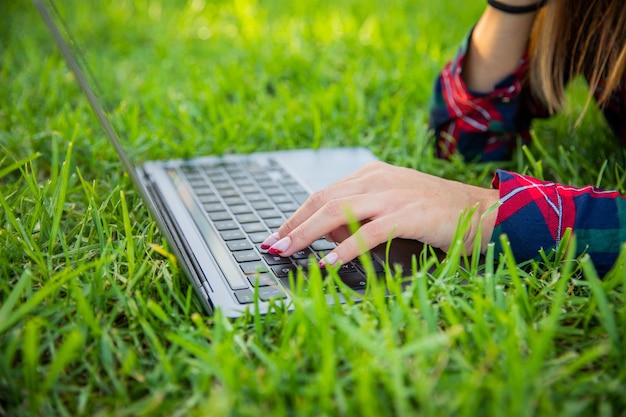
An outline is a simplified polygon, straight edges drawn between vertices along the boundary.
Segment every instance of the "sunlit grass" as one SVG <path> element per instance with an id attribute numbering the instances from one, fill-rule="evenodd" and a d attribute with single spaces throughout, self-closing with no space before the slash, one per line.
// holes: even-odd
<path id="1" fill-rule="evenodd" d="M 504 239 L 504 255 L 498 260 L 490 246 L 481 265 L 456 240 L 446 263 L 422 253 L 425 268 L 414 267 L 412 284 L 403 287 L 392 268 L 387 271 L 385 284 L 372 279 L 362 302 L 327 305 L 322 276 L 313 271 L 310 285 L 297 291 L 290 314 L 280 302 L 263 318 L 253 310 L 239 320 L 206 316 L 115 156 L 33 8 L 27 3 L 10 1 L 0 19 L 0 273 L 0 415 L 273 415 L 551 415 L 621 415 L 625 405 L 626 251 L 612 274 L 598 278 L 588 257 L 574 258 L 574 241 L 565 240 L 555 252 L 518 266 Z M 71 5 L 79 20 L 78 33 L 91 36 L 86 50 L 120 134 L 137 160 L 286 148 L 363 145 L 386 161 L 486 187 L 497 166 L 577 185 L 594 184 L 624 192 L 624 151 L 617 148 L 598 111 L 590 111 L 579 127 L 574 126 L 586 94 L 581 84 L 575 85 L 565 114 L 535 125 L 536 142 L 506 164 L 469 165 L 461 161 L 436 161 L 426 123 L 426 105 L 432 81 L 481 11 L 482 4 L 418 1 L 207 1 L 171 2 L 114 0 L 101 10 L 88 1 Z"/>

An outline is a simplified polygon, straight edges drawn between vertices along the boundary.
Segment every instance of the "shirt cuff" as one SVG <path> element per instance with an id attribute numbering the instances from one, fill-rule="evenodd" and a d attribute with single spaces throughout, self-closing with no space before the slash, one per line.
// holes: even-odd
<path id="1" fill-rule="evenodd" d="M 536 258 L 542 248 L 547 253 L 559 244 L 566 229 L 575 227 L 576 207 L 571 199 L 563 198 L 559 192 L 559 185 L 548 181 L 542 181 L 528 176 L 497 169 L 491 186 L 499 190 L 500 204 L 492 238 L 495 244 L 497 253 L 503 252 L 499 238 L 500 234 L 506 234 L 516 261 L 523 261 Z"/>
<path id="2" fill-rule="evenodd" d="M 569 228 L 575 232 L 577 239 L 576 256 L 586 251 L 590 256 L 598 272 L 603 276 L 613 266 L 626 239 L 626 226 L 623 221 L 626 216 L 626 198 L 616 191 L 601 190 L 591 186 L 578 188 L 540 180 L 527 176 L 497 169 L 491 186 L 499 190 L 500 204 L 492 238 L 498 253 L 502 252 L 499 236 L 505 233 L 517 262 L 537 258 L 541 248 L 547 253 L 559 245 L 565 232 Z"/>

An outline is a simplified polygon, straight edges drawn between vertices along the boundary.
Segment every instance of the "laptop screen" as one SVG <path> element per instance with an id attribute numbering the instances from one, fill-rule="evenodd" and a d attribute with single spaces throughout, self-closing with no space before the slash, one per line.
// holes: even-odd
<path id="1" fill-rule="evenodd" d="M 306 83 L 290 81 L 290 67 L 307 64 L 290 52 L 284 61 L 269 60 L 278 47 L 255 35 L 257 17 L 237 8 L 237 2 L 233 3 L 232 16 L 224 16 L 225 7 L 212 7 L 211 3 L 199 0 L 158 2 L 115 0 L 95 0 L 87 2 L 76 0 L 38 0 L 49 5 L 48 9 L 60 30 L 68 38 L 73 54 L 77 59 L 125 148 L 136 166 L 149 159 L 185 158 L 198 155 L 220 155 L 234 152 L 269 151 L 276 149 L 272 136 L 294 137 L 292 143 L 282 140 L 282 147 L 311 147 L 311 140 L 319 141 L 312 146 L 326 145 L 314 138 L 315 129 L 305 120 L 311 116 L 311 104 L 297 98 L 299 88 L 306 88 Z M 281 127 L 286 114 L 303 114 L 302 132 L 294 131 L 293 127 Z M 280 25 L 280 18 L 275 21 L 265 17 L 265 24 Z M 288 34 L 283 28 L 281 45 Z M 292 103 L 290 108 L 285 107 L 286 102 Z M 271 12 L 272 5 L 265 9 Z M 280 97 L 289 96 L 289 101 Z M 328 145 L 343 145 L 336 142 Z"/>
<path id="2" fill-rule="evenodd" d="M 100 104 L 106 118 L 121 137 L 121 141 L 135 165 L 147 159 L 157 159 L 177 157 L 187 157 L 200 152 L 213 153 L 208 140 L 212 135 L 203 135 L 204 139 L 190 146 L 190 141 L 204 132 L 202 127 L 211 124 L 206 121 L 207 109 L 203 108 L 210 85 L 203 92 L 193 88 L 197 81 L 190 82 L 196 70 L 209 77 L 211 67 L 196 58 L 198 45 L 185 41 L 175 28 L 176 19 L 165 18 L 163 14 L 169 15 L 171 11 L 161 9 L 172 5 L 167 1 L 157 9 L 153 7 L 142 8 L 139 2 L 109 1 L 94 0 L 89 2 L 41 0 L 49 6 L 45 9 L 70 48 L 69 52 L 78 64 L 86 82 Z M 169 106 L 155 105 L 167 101 Z M 181 44 L 171 42 L 178 37 Z M 184 131 L 184 126 L 189 126 L 189 131 Z M 181 119 L 188 122 L 183 125 Z"/>

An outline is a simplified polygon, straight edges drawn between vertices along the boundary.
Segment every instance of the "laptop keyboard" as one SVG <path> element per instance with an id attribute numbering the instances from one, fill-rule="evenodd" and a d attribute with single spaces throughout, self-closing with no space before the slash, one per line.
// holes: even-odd
<path id="1" fill-rule="evenodd" d="M 307 198 L 308 194 L 289 174 L 276 163 L 272 163 L 268 166 L 260 166 L 253 162 L 229 162 L 204 166 L 198 165 L 185 165 L 179 168 L 204 212 L 191 215 L 201 215 L 208 219 L 221 242 L 205 238 L 215 257 L 226 277 L 235 298 L 241 304 L 253 303 L 256 285 L 260 300 L 286 297 L 285 289 L 290 286 L 290 274 L 295 280 L 298 270 L 302 270 L 305 279 L 311 262 L 317 263 L 322 256 L 336 246 L 322 238 L 314 242 L 310 246 L 288 257 L 282 257 L 268 253 L 260 247 L 261 242 L 282 224 Z M 365 275 L 359 262 L 352 262 L 341 266 L 338 273 L 344 283 L 354 289 L 365 288 Z M 375 264 L 376 269 L 381 270 L 380 264 Z M 229 256 L 216 256 L 227 252 Z"/>

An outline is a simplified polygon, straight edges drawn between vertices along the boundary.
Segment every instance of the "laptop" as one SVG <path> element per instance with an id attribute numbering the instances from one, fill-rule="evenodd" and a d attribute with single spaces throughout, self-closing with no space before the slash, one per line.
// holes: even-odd
<path id="1" fill-rule="evenodd" d="M 136 165 L 123 145 L 110 118 L 98 95 L 94 77 L 73 37 L 67 24 L 53 0 L 33 0 L 51 35 L 82 90 L 135 187 L 178 261 L 206 312 L 211 315 L 218 308 L 226 317 L 239 317 L 253 306 L 263 315 L 277 302 L 291 309 L 292 285 L 297 278 L 306 280 L 309 268 L 335 245 L 322 237 L 310 246 L 288 258 L 271 255 L 260 248 L 260 243 L 299 207 L 311 193 L 327 186 L 377 158 L 365 148 L 307 149 L 197 157 L 186 159 L 149 161 Z M 419 256 L 425 248 L 418 242 L 398 239 L 386 244 L 371 251 L 375 275 L 357 260 L 341 266 L 337 275 L 355 294 L 364 293 L 368 279 L 376 279 L 376 273 L 382 274 L 386 263 L 402 270 L 404 275 L 410 275 L 413 258 Z M 335 297 L 328 296 L 329 302 L 335 302 Z"/>

